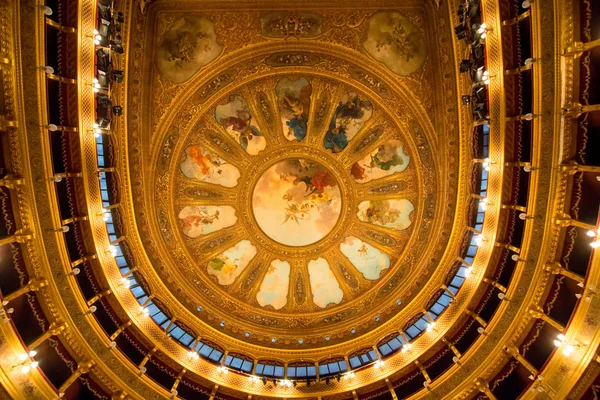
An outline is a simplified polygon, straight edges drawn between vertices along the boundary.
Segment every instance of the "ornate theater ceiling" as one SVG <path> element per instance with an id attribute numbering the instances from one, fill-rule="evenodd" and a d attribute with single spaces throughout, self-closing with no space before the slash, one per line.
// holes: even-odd
<path id="1" fill-rule="evenodd" d="M 444 280 L 454 259 L 446 259 L 446 251 L 459 245 L 452 233 L 458 189 L 459 153 L 456 82 L 454 58 L 447 13 L 432 2 L 412 1 L 397 7 L 381 1 L 378 7 L 344 9 L 336 4 L 325 9 L 309 4 L 291 12 L 260 2 L 251 10 L 239 4 L 157 2 L 137 13 L 132 23 L 129 76 L 127 117 L 128 177 L 133 202 L 125 223 L 129 232 L 138 232 L 139 240 L 131 250 L 154 294 L 184 315 L 182 319 L 207 336 L 243 349 L 253 344 L 259 353 L 271 348 L 282 356 L 292 348 L 296 357 L 329 345 L 356 346 L 348 342 L 367 335 L 370 341 L 389 332 L 393 320 L 419 311 Z"/>

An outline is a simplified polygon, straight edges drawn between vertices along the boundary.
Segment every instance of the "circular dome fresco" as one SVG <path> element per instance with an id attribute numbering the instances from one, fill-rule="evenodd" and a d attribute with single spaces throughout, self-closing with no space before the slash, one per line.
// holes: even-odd
<path id="1" fill-rule="evenodd" d="M 198 319 L 194 328 L 204 336 L 242 348 L 244 343 L 277 350 L 292 349 L 299 351 L 340 345 L 365 336 L 379 337 L 397 315 L 420 312 L 444 277 L 431 281 L 438 266 L 446 276 L 454 260 L 444 260 L 448 246 L 458 247 L 457 240 L 451 241 L 458 174 L 458 148 L 455 140 L 446 140 L 453 123 L 437 134 L 431 119 L 454 121 L 452 108 L 434 107 L 434 102 L 455 102 L 451 89 L 445 100 L 418 90 L 416 75 L 398 80 L 399 72 L 389 69 L 367 39 L 371 33 L 365 31 L 365 54 L 312 42 L 277 41 L 240 49 L 192 77 L 177 76 L 167 69 L 156 72 L 163 92 L 154 99 L 141 99 L 154 111 L 146 120 L 133 117 L 129 123 L 129 164 L 142 166 L 131 171 L 135 219 L 149 264 L 156 274 L 146 277 L 157 296 L 170 307 Z M 410 66 L 434 77 L 423 48 L 410 57 Z M 157 65 L 167 64 L 168 56 L 157 51 Z"/>

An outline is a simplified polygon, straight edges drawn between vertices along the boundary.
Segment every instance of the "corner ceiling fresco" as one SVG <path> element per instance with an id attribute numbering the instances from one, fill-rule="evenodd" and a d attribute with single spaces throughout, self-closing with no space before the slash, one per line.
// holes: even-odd
<path id="1" fill-rule="evenodd" d="M 186 309 L 198 319 L 236 339 L 266 346 L 324 346 L 325 331 L 330 345 L 368 331 L 399 313 L 430 279 L 448 247 L 458 245 L 450 241 L 457 185 L 458 153 L 453 76 L 443 76 L 431 66 L 452 61 L 450 43 L 433 28 L 440 22 L 417 1 L 397 9 L 265 11 L 243 11 L 247 17 L 208 8 L 200 13 L 189 4 L 158 3 L 135 25 L 145 39 L 132 52 L 132 61 L 148 79 L 130 82 L 129 164 L 139 166 L 130 170 L 134 215 L 128 221 L 140 236 L 140 248 L 156 276 L 148 278 L 151 285 L 166 288 L 172 306 Z M 276 334 L 284 339 L 271 343 L 270 337 Z"/>

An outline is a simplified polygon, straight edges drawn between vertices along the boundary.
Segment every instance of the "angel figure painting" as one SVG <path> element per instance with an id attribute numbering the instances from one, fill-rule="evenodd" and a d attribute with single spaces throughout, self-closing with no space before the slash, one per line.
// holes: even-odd
<path id="1" fill-rule="evenodd" d="M 188 178 L 194 179 L 205 182 L 231 188 L 236 186 L 240 175 L 238 168 L 228 163 L 224 160 L 208 151 L 201 146 L 197 145 L 191 145 L 185 149 L 186 158 L 180 165 L 181 172 Z"/>
<path id="2" fill-rule="evenodd" d="M 359 204 L 357 216 L 361 221 L 400 231 L 408 228 L 411 224 L 410 215 L 414 210 L 414 205 L 408 200 L 402 199 L 400 200 L 386 200 L 364 201 Z"/>
<path id="3" fill-rule="evenodd" d="M 217 36 L 212 23 L 206 18 L 196 15 L 189 15 L 175 21 L 161 37 L 156 56 L 156 62 L 158 69 L 163 76 L 175 83 L 183 83 L 193 76 L 201 67 L 213 61 L 221 54 L 222 46 L 217 43 Z"/>
<path id="4" fill-rule="evenodd" d="M 404 171 L 408 167 L 410 159 L 404 152 L 403 145 L 401 141 L 394 139 L 390 139 L 362 159 L 353 164 L 351 169 L 351 173 L 355 180 L 360 183 L 365 183 L 377 179 L 389 176 L 396 173 Z"/>
<path id="5" fill-rule="evenodd" d="M 264 172 L 257 182 L 252 197 L 252 207 L 256 221 L 264 233 L 272 239 L 282 244 L 292 246 L 303 246 L 317 242 L 327 235 L 334 227 L 341 213 L 342 201 L 337 181 L 331 172 L 320 164 L 312 160 L 297 158 L 291 158 L 276 163 Z"/>
<path id="6" fill-rule="evenodd" d="M 354 138 L 373 114 L 373 107 L 369 100 L 361 100 L 359 96 L 356 92 L 347 92 L 341 96 L 339 103 L 335 111 L 324 139 L 324 147 L 335 153 L 343 151 L 347 146 L 350 140 Z"/>
<path id="7" fill-rule="evenodd" d="M 216 106 L 215 117 L 218 123 L 222 125 L 230 136 L 239 143 L 246 152 L 251 155 L 256 155 L 266 147 L 266 141 L 259 128 L 253 120 L 253 116 L 246 100 L 241 95 L 231 95 L 227 103 Z"/>
<path id="8" fill-rule="evenodd" d="M 390 257 L 379 250 L 355 237 L 351 236 L 345 239 L 340 245 L 340 250 L 342 253 L 365 278 L 369 280 L 375 280 L 379 279 L 382 271 L 390 267 Z"/>
<path id="9" fill-rule="evenodd" d="M 257 302 L 263 307 L 270 305 L 276 310 L 283 308 L 287 303 L 287 297 L 289 286 L 289 279 L 291 267 L 288 262 L 277 259 L 272 261 L 262 282 L 259 291 L 256 296 Z"/>
<path id="10" fill-rule="evenodd" d="M 312 87 L 308 79 L 303 77 L 294 81 L 286 78 L 280 80 L 277 85 L 275 90 L 277 95 L 279 111 L 281 116 L 282 125 L 285 136 L 288 140 L 301 142 L 305 137 L 307 133 L 308 117 Z"/>
<path id="11" fill-rule="evenodd" d="M 343 300 L 343 292 L 340 287 L 339 283 L 326 260 L 321 258 L 308 262 L 308 268 L 311 290 L 313 297 L 313 301 L 319 308 L 325 308 L 329 303 L 338 304 Z"/>
<path id="12" fill-rule="evenodd" d="M 185 235 L 191 238 L 196 238 L 219 230 L 234 225 L 237 220 L 234 207 L 228 206 L 185 206 L 180 211 L 178 217 L 182 223 L 182 230 Z"/>
<path id="13" fill-rule="evenodd" d="M 208 262 L 207 268 L 208 274 L 216 277 L 219 284 L 222 285 L 231 285 L 239 275 L 240 275 L 257 253 L 256 247 L 248 240 L 242 240 L 232 247 L 222 253 Z"/>

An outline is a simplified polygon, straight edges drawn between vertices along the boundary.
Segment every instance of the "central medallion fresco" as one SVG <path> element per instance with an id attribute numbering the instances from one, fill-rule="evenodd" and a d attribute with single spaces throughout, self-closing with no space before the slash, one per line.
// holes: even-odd
<path id="1" fill-rule="evenodd" d="M 258 225 L 267 236 L 279 243 L 290 246 L 303 246 L 315 243 L 324 238 L 334 227 L 340 216 L 342 204 L 339 185 L 333 174 L 321 164 L 311 160 L 299 158 L 291 158 L 279 162 L 267 169 L 259 179 L 254 189 L 252 197 L 252 209 Z"/>

